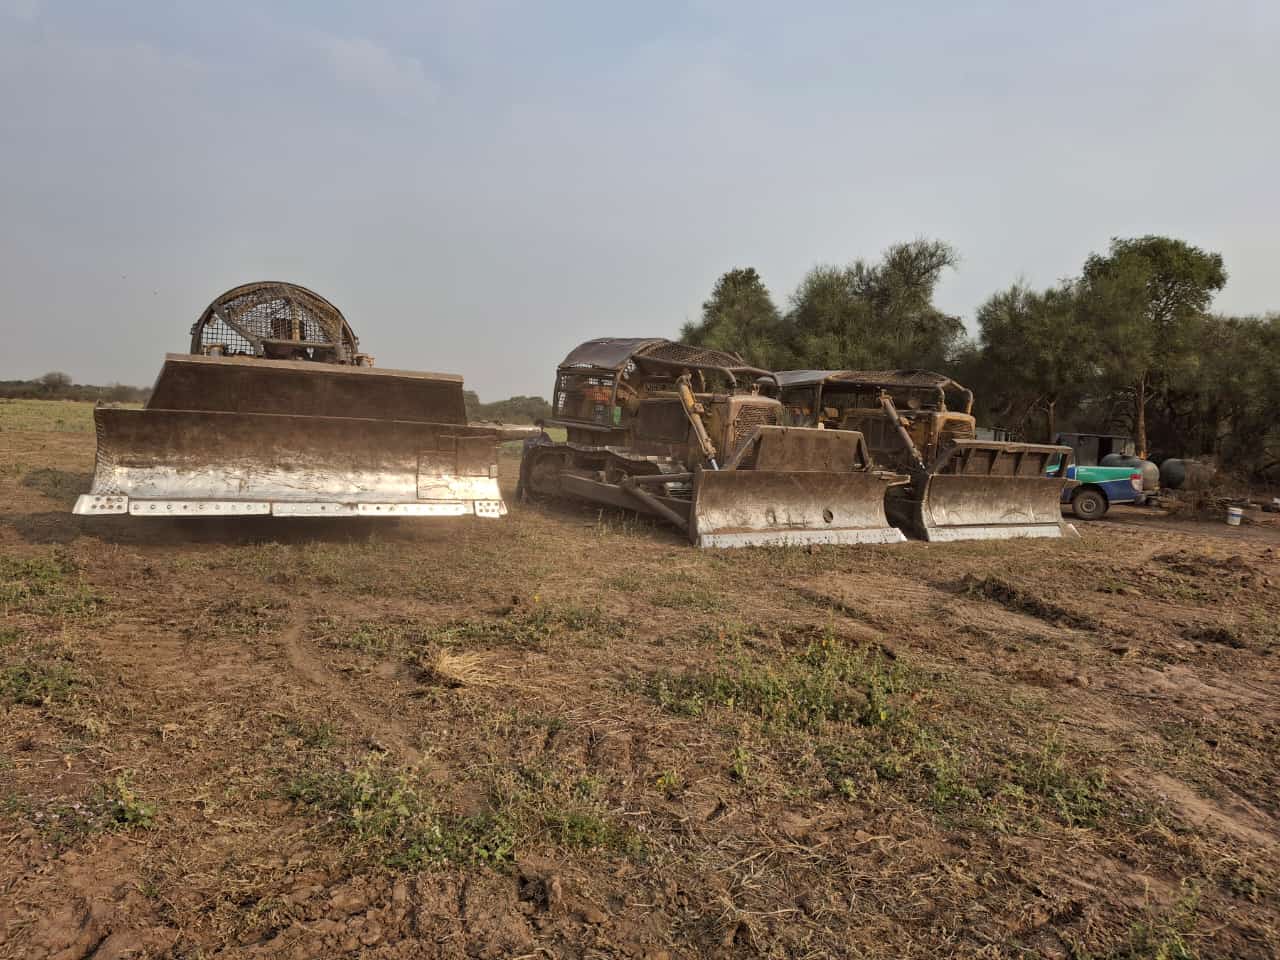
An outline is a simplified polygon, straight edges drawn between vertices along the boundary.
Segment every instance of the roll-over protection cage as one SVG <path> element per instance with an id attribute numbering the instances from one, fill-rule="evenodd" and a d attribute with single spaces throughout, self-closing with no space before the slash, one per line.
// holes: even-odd
<path id="1" fill-rule="evenodd" d="M 606 432 L 621 429 L 619 391 L 630 381 L 652 385 L 669 383 L 674 390 L 677 376 L 686 371 L 694 378 L 694 389 L 701 394 L 720 386 L 728 393 L 752 392 L 760 379 L 766 380 L 777 386 L 773 373 L 748 364 L 736 353 L 689 346 L 661 338 L 601 338 L 583 343 L 568 354 L 558 367 L 552 402 L 552 425 Z"/>

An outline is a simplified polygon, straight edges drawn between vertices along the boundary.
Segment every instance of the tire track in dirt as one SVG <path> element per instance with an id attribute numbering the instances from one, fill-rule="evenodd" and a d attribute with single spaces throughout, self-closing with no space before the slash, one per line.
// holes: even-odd
<path id="1" fill-rule="evenodd" d="M 411 765 L 419 765 L 423 755 L 413 744 L 412 734 L 399 723 L 380 713 L 366 709 L 345 693 L 351 688 L 351 682 L 336 676 L 307 649 L 302 637 L 304 626 L 301 621 L 294 620 L 280 634 L 279 643 L 291 670 L 309 687 L 313 688 L 330 704 L 350 716 L 368 739 L 392 749 Z"/>

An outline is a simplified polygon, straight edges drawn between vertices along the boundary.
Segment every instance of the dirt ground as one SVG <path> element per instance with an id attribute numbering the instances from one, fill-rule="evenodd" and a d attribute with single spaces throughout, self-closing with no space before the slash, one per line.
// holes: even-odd
<path id="1" fill-rule="evenodd" d="M 137 521 L 69 515 L 92 470 L 93 434 L 2 430 L 0 442 L 0 958 L 205 957 L 1277 957 L 1279 936 L 1280 531 L 1161 520 L 1141 511 L 1119 511 L 1075 540 L 699 553 L 668 531 L 617 512 L 515 504 L 505 521 Z"/>

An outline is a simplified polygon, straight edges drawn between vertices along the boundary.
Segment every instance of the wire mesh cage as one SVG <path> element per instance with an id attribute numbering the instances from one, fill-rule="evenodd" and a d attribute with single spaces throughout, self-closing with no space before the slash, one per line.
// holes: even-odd
<path id="1" fill-rule="evenodd" d="M 301 286 L 280 282 L 257 282 L 234 288 L 217 297 L 205 310 L 192 328 L 191 354 L 238 355 L 287 359 L 305 359 L 348 364 L 361 362 L 357 339 L 339 309 L 321 296 Z"/>

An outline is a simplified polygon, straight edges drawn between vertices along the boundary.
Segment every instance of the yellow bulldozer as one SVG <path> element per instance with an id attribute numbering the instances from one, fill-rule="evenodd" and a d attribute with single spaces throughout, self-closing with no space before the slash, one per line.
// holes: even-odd
<path id="1" fill-rule="evenodd" d="M 474 516 L 493 519 L 506 514 L 497 479 L 497 441 L 529 436 L 532 428 L 467 423 L 461 376 L 376 368 L 339 310 L 320 295 L 294 284 L 261 281 L 231 289 L 214 300 L 193 325 L 189 354 L 168 354 L 144 409 L 98 407 L 94 413 L 98 447 L 91 490 L 77 499 L 75 514 L 147 517 L 275 516 L 280 517 Z"/>
<path id="2" fill-rule="evenodd" d="M 772 383 L 762 380 L 764 388 L 782 400 L 788 423 L 860 431 L 876 461 L 910 476 L 910 482 L 887 489 L 886 510 L 890 521 L 915 536 L 930 541 L 1073 536 L 1077 531 L 1062 519 L 1060 504 L 1063 489 L 1073 483 L 1067 476 L 1072 450 L 1067 446 L 978 439 L 971 391 L 947 376 L 923 370 L 856 371 L 842 370 L 791 370 L 777 373 Z"/>
<path id="3" fill-rule="evenodd" d="M 737 354 L 692 347 L 659 338 L 605 338 L 585 342 L 569 353 L 557 370 L 549 426 L 565 429 L 566 441 L 533 444 L 522 459 L 521 488 L 533 496 L 574 498 L 633 510 L 670 522 L 701 547 L 829 543 L 893 543 L 906 539 L 885 517 L 885 491 L 908 481 L 907 476 L 876 468 L 862 435 L 856 431 L 784 425 L 782 403 L 762 393 L 757 380 L 773 374 L 747 365 Z"/>

